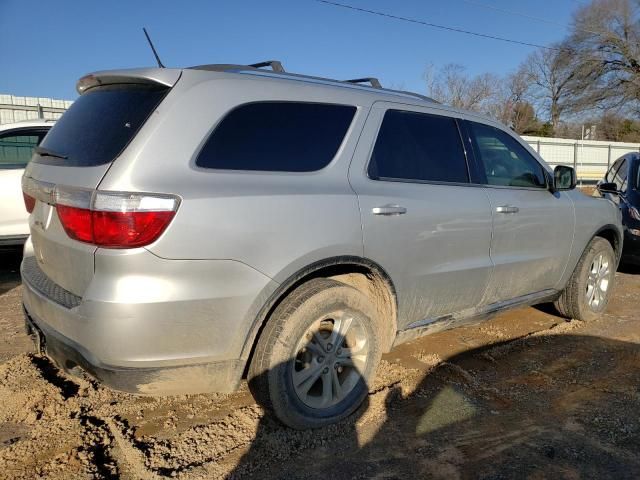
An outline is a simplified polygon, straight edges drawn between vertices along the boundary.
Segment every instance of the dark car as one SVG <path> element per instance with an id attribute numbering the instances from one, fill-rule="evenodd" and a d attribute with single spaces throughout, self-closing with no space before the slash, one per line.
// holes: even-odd
<path id="1" fill-rule="evenodd" d="M 624 227 L 624 243 L 622 263 L 640 265 L 640 153 L 629 153 L 616 160 L 607 173 L 603 182 L 598 185 L 598 191 L 618 204 L 621 211 Z"/>

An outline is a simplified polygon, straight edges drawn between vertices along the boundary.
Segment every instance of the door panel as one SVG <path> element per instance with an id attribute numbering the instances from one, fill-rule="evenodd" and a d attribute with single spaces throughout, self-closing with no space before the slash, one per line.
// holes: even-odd
<path id="1" fill-rule="evenodd" d="M 567 195 L 562 193 L 553 194 L 546 190 L 488 188 L 494 219 L 493 238 L 491 248 L 491 257 L 495 267 L 485 299 L 486 304 L 511 299 L 519 296 L 555 288 L 565 269 L 572 246 L 574 223 L 573 205 Z M 517 213 L 497 212 L 504 205 L 518 208 Z"/>
<path id="2" fill-rule="evenodd" d="M 559 192 L 551 193 L 547 187 L 547 174 L 536 158 L 514 137 L 502 130 L 495 127 L 474 122 L 466 122 L 471 136 L 476 163 L 483 170 L 493 216 L 493 235 L 491 245 L 491 253 L 494 269 L 484 301 L 490 303 L 502 301 L 556 287 L 566 267 L 571 249 L 575 224 L 573 204 L 567 194 Z"/>
<path id="3" fill-rule="evenodd" d="M 414 322 L 456 312 L 478 305 L 483 298 L 492 267 L 489 252 L 491 237 L 491 211 L 485 188 L 455 183 L 433 183 L 384 178 L 375 180 L 368 177 L 367 166 L 384 114 L 388 109 L 401 110 L 406 107 L 393 104 L 376 103 L 371 111 L 350 168 L 350 182 L 358 196 L 363 228 L 364 256 L 380 264 L 391 277 L 395 285 L 398 299 L 398 328 L 402 329 Z M 402 155 L 416 155 L 421 138 L 411 150 L 402 144 Z M 428 172 L 435 169 L 411 168 L 403 166 L 405 172 Z M 423 108 L 423 113 L 438 113 Z M 411 107 L 411 111 L 419 111 L 417 107 Z M 403 163 L 403 158 L 396 158 L 399 163 Z"/>
<path id="4" fill-rule="evenodd" d="M 34 149 L 46 134 L 48 127 L 35 127 L 23 128 L 13 129 L 0 133 L 0 236 L 20 236 L 29 234 L 28 215 L 24 205 L 21 187 L 21 179 L 24 169 L 31 157 Z"/>
<path id="5" fill-rule="evenodd" d="M 0 169 L 0 237 L 7 236 L 29 235 L 28 220 L 28 214 L 25 208 L 21 188 L 21 178 L 24 170 L 20 169 L 12 169 L 8 170 Z"/>

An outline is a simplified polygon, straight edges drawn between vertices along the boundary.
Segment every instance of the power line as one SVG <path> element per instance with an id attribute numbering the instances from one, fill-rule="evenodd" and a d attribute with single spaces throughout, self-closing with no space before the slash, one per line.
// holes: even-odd
<path id="1" fill-rule="evenodd" d="M 425 26 L 474 36 L 494 40 L 548 50 L 557 51 L 564 51 L 569 49 L 548 46 L 526 42 L 498 36 L 491 35 L 433 23 L 413 18 L 405 17 L 384 12 L 376 11 L 328 0 L 314 0 L 317 2 L 332 6 L 351 10 L 378 16 Z"/>
<path id="2" fill-rule="evenodd" d="M 492 10 L 506 14 L 525 18 L 536 21 L 566 28 L 572 27 L 571 25 L 540 17 L 535 16 L 520 12 L 510 10 L 484 3 L 471 0 L 461 0 L 462 2 L 479 7 Z M 575 29 L 588 33 L 599 35 L 601 32 L 585 29 L 574 26 Z"/>

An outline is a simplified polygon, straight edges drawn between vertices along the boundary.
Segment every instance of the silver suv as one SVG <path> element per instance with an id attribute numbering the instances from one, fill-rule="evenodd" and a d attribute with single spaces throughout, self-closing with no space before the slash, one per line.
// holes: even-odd
<path id="1" fill-rule="evenodd" d="M 375 79 L 340 81 L 285 73 L 277 61 L 249 66 L 210 65 L 184 69 L 144 69 L 96 72 L 78 82 L 80 97 L 49 132 L 26 169 L 22 183 L 32 231 L 22 266 L 27 324 L 43 351 L 62 368 L 72 373 L 79 367 L 115 389 L 144 394 L 169 394 L 235 390 L 245 376 L 257 400 L 287 425 L 297 428 L 319 427 L 346 417 L 361 405 L 381 355 L 402 341 L 469 322 L 510 307 L 553 301 L 564 316 L 587 320 L 600 314 L 607 305 L 621 251 L 623 234 L 618 209 L 608 200 L 588 197 L 575 190 L 575 174 L 568 166 L 552 170 L 519 137 L 490 119 L 442 105 L 418 94 L 382 89 Z"/>

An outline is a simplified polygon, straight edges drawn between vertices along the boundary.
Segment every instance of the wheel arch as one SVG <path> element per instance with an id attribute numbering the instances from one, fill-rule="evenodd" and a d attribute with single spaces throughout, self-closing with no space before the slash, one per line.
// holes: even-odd
<path id="1" fill-rule="evenodd" d="M 611 245 L 618 261 L 620 260 L 622 252 L 622 248 L 623 238 L 621 233 L 617 227 L 611 224 L 607 224 L 598 229 L 593 235 L 591 239 L 598 237 L 602 238 L 608 241 Z"/>
<path id="2" fill-rule="evenodd" d="M 375 262 L 364 257 L 348 256 L 339 256 L 325 259 L 312 263 L 298 270 L 284 281 L 270 296 L 258 312 L 250 329 L 242 349 L 241 358 L 246 360 L 245 374 L 251 362 L 254 350 L 263 329 L 275 308 L 288 294 L 300 285 L 314 278 L 330 278 L 352 286 L 365 294 L 373 301 L 374 305 L 383 317 L 389 320 L 384 322 L 386 328 L 384 333 L 383 352 L 389 351 L 393 343 L 397 329 L 397 300 L 395 287 L 390 277 L 384 269 Z"/>
<path id="3" fill-rule="evenodd" d="M 610 243 L 616 256 L 616 265 L 620 260 L 622 252 L 622 243 L 623 241 L 622 234 L 616 226 L 612 224 L 605 224 L 596 230 L 587 238 L 582 249 L 583 250 L 572 252 L 572 256 L 573 260 L 570 260 L 569 267 L 565 271 L 565 275 L 563 280 L 559 289 L 560 291 L 565 288 L 580 260 L 589 246 L 592 240 L 596 238 L 602 238 Z"/>

